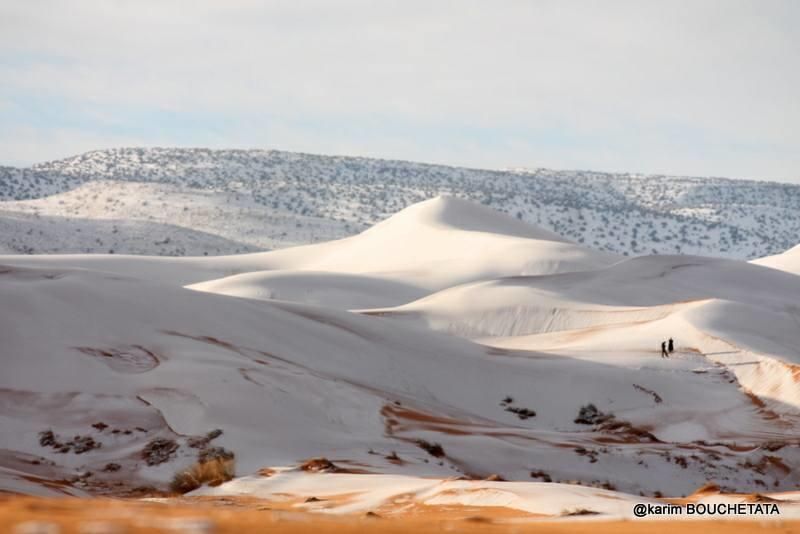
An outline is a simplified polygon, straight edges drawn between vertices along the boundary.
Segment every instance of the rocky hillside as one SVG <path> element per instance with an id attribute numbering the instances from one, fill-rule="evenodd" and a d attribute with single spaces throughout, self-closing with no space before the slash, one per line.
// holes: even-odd
<path id="1" fill-rule="evenodd" d="M 313 155 L 266 150 L 223 150 L 152 148 L 125 148 L 92 152 L 23 169 L 0 167 L 0 220 L 5 221 L 0 251 L 13 252 L 128 252 L 173 255 L 222 253 L 280 247 L 352 235 L 411 204 L 443 193 L 470 199 L 552 231 L 591 248 L 628 255 L 686 253 L 748 259 L 776 253 L 796 245 L 800 234 L 800 186 L 756 181 L 539 169 L 495 171 L 366 158 Z M 91 221 L 108 220 L 158 224 L 153 240 L 118 232 L 105 232 Z M 45 226 L 63 224 L 66 216 L 74 227 L 68 239 L 60 232 L 37 229 L 34 237 L 24 217 L 18 225 L 8 221 L 22 216 L 43 218 Z M 204 248 L 196 232 L 215 236 L 214 245 Z M 182 231 L 194 232 L 190 243 Z M 158 245 L 168 238 L 169 246 Z"/>

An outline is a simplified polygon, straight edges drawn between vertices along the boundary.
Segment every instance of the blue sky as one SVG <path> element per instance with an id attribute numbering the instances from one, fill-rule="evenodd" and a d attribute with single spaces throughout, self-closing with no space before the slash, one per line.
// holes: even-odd
<path id="1" fill-rule="evenodd" d="M 0 164 L 23 165 L 113 146 L 161 146 L 254 147 L 405 159 L 492 168 L 542 167 L 737 177 L 800 182 L 800 3 L 789 0 L 610 0 L 603 2 L 560 0 L 253 1 L 6 0 L 0 4 Z"/>

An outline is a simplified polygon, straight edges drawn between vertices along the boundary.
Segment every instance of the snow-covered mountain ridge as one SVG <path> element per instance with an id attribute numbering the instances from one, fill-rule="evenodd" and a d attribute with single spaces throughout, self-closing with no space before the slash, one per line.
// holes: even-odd
<path id="1" fill-rule="evenodd" d="M 748 259 L 779 253 L 795 245 L 800 231 L 800 186 L 756 181 L 537 169 L 496 171 L 367 158 L 313 155 L 269 150 L 221 150 L 162 148 L 122 148 L 92 152 L 23 169 L 0 166 L 0 224 L 3 228 L 0 253 L 104 252 L 168 255 L 193 255 L 234 253 L 324 241 L 355 234 L 407 206 L 442 193 L 470 199 L 594 249 L 628 255 L 657 254 L 695 254 Z M 120 231 L 120 220 L 130 226 Z"/>

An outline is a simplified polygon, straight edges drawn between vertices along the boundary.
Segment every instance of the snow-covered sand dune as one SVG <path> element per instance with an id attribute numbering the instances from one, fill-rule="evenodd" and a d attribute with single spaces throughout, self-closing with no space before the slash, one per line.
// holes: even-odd
<path id="1" fill-rule="evenodd" d="M 543 276 L 516 276 L 477 282 L 447 289 L 406 305 L 390 309 L 372 310 L 367 313 L 406 318 L 419 318 L 433 328 L 457 332 L 468 337 L 520 335 L 661 318 L 679 309 L 687 309 L 697 302 L 712 299 L 733 302 L 775 313 L 796 314 L 800 300 L 800 277 L 782 272 L 737 261 L 688 256 L 651 256 L 625 260 L 605 268 Z"/>
<path id="2" fill-rule="evenodd" d="M 550 232 L 533 227 L 479 205 L 450 197 L 438 197 L 410 207 L 359 235 L 335 241 L 261 253 L 216 257 L 184 258 L 102 255 L 4 256 L 2 260 L 4 264 L 83 268 L 125 275 L 165 283 L 187 285 L 245 273 L 279 270 L 330 272 L 340 274 L 377 276 L 429 292 L 472 281 L 504 276 L 546 274 L 594 268 L 618 261 L 617 256 L 565 242 Z M 254 279 L 238 280 L 250 288 L 235 289 L 236 281 L 226 281 L 224 292 L 234 291 L 237 296 L 259 293 L 253 287 Z M 263 291 L 268 293 L 270 280 L 264 279 Z"/>
<path id="3" fill-rule="evenodd" d="M 757 264 L 800 275 L 800 244 L 780 254 L 770 256 L 751 261 L 751 263 Z"/>
<path id="4" fill-rule="evenodd" d="M 242 496 L 264 498 L 287 508 L 329 514 L 375 513 L 391 517 L 423 514 L 426 509 L 437 510 L 465 507 L 480 515 L 482 510 L 500 517 L 495 510 L 505 510 L 506 519 L 512 522 L 524 518 L 545 519 L 588 516 L 593 519 L 638 519 L 633 511 L 636 504 L 664 505 L 663 501 L 603 489 L 553 483 L 458 480 L 444 480 L 394 475 L 309 474 L 283 471 L 268 476 L 244 477 L 215 488 L 207 488 L 195 492 L 195 496 Z M 685 500 L 696 505 L 761 503 L 762 507 L 777 505 L 782 520 L 800 518 L 800 501 L 797 494 L 789 492 L 760 495 L 725 495 L 710 487 Z M 691 519 L 713 519 L 714 515 L 692 515 L 685 513 L 676 516 Z"/>
<path id="5" fill-rule="evenodd" d="M 282 300 L 320 305 L 341 309 L 353 309 L 385 306 L 389 303 L 404 304 L 425 296 L 427 292 L 423 288 L 386 277 L 377 275 L 330 272 L 282 270 L 260 271 L 241 274 L 191 285 L 186 287 L 200 291 L 260 300 Z"/>
<path id="6" fill-rule="evenodd" d="M 0 377 L 0 489 L 24 492 L 117 492 L 139 485 L 167 486 L 172 476 L 218 446 L 235 454 L 237 474 L 251 477 L 223 485 L 214 492 L 276 494 L 285 483 L 317 496 L 341 481 L 381 495 L 386 484 L 412 484 L 419 503 L 498 502 L 536 514 L 543 492 L 553 490 L 551 511 L 585 497 L 594 503 L 609 492 L 547 482 L 571 482 L 628 493 L 614 497 L 627 504 L 634 494 L 682 496 L 712 480 L 729 492 L 782 491 L 796 488 L 800 480 L 791 466 L 800 460 L 797 330 L 800 276 L 743 262 L 680 256 L 643 257 L 626 260 L 569 243 L 554 235 L 463 201 L 440 197 L 411 207 L 358 236 L 332 242 L 241 256 L 181 258 L 118 256 L 0 256 L 0 323 L 2 366 Z M 439 482 L 450 477 L 478 479 L 494 474 L 511 482 L 482 483 L 479 493 L 462 492 L 468 481 Z M 323 468 L 347 479 L 296 471 L 306 459 L 324 456 Z M 659 343 L 672 335 L 678 346 L 671 358 L 659 358 Z M 624 516 L 616 503 L 604 513 Z"/>

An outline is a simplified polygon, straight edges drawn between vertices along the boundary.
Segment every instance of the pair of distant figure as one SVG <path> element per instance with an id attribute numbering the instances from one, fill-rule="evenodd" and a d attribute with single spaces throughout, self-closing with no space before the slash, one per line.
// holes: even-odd
<path id="1" fill-rule="evenodd" d="M 661 346 L 661 358 L 668 358 L 670 354 L 674 351 L 674 342 L 672 338 L 669 338 L 668 342 L 666 341 L 662 341 Z"/>

